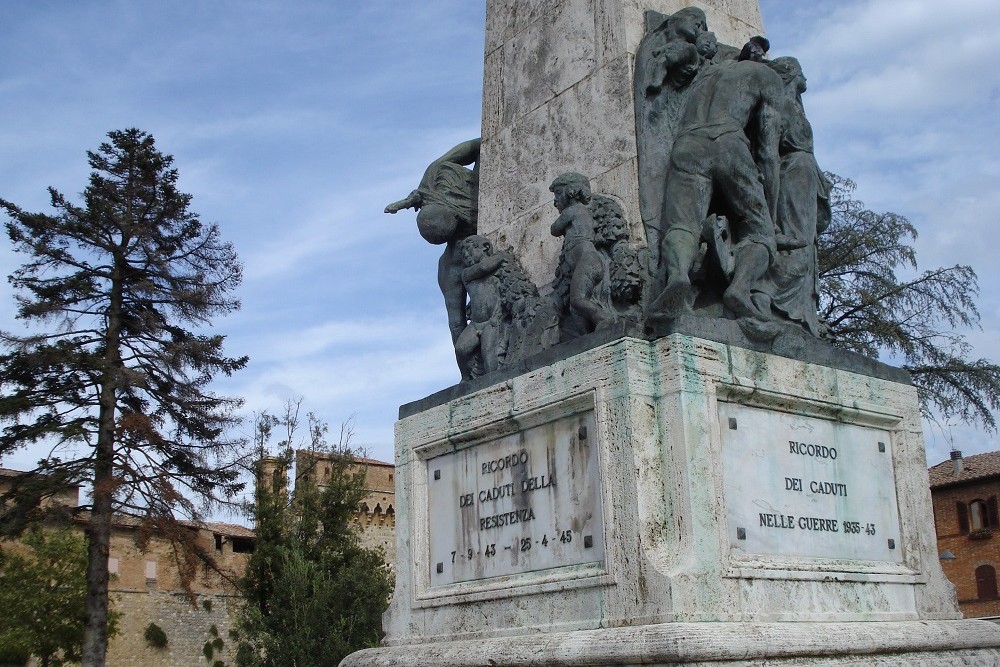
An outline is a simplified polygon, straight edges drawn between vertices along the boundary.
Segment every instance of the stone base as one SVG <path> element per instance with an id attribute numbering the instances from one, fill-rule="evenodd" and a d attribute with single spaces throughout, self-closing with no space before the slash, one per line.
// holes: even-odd
<path id="1" fill-rule="evenodd" d="M 511 667 L 607 666 L 624 667 L 634 665 L 666 667 L 676 665 L 743 667 L 769 665 L 951 666 L 962 665 L 987 667 L 1000 664 L 1000 626 L 980 620 L 950 621 L 827 623 L 676 623 L 404 646 L 364 650 L 347 657 L 341 667 L 478 667 L 484 665 Z"/>
<path id="2" fill-rule="evenodd" d="M 676 332 L 651 340 L 626 336 L 464 392 L 446 392 L 403 409 L 397 427 L 397 579 L 392 604 L 384 617 L 385 647 L 351 655 L 343 665 L 957 665 L 1000 665 L 1000 625 L 963 619 L 938 559 L 916 391 L 904 374 L 873 362 L 869 369 L 815 352 L 808 361 Z"/>

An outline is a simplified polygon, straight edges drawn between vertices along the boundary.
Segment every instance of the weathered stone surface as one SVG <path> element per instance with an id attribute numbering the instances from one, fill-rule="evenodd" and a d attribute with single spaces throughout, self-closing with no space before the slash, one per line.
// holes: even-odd
<path id="1" fill-rule="evenodd" d="M 400 524 L 410 526 L 413 541 L 405 545 L 412 568 L 402 568 L 386 627 L 389 643 L 420 642 L 420 636 L 476 637 L 559 628 L 578 629 L 674 621 L 905 620 L 957 617 L 949 586 L 943 578 L 926 528 L 930 512 L 914 388 L 907 385 L 676 334 L 656 340 L 621 339 L 402 419 L 398 425 L 397 457 L 410 471 L 399 476 L 408 503 L 399 502 Z M 427 546 L 429 522 L 450 522 L 458 514 L 429 513 L 426 498 L 430 459 L 578 413 L 582 401 L 593 407 L 603 484 L 606 545 L 602 572 L 579 571 L 570 566 L 457 583 L 440 592 L 431 582 Z M 896 483 L 900 517 L 898 526 L 880 526 L 894 533 L 896 548 L 865 551 L 868 561 L 848 552 L 824 552 L 821 557 L 745 549 L 728 533 L 724 438 L 720 425 L 726 404 L 780 412 L 806 430 L 820 423 L 836 432 L 840 422 L 886 438 L 891 474 Z M 841 482 L 856 486 L 868 481 L 864 469 L 839 470 Z M 541 594 L 557 580 L 566 592 L 558 597 Z M 511 607 L 512 597 L 528 603 Z M 456 603 L 472 603 L 475 613 Z M 765 509 L 750 509 L 754 519 Z"/>
<path id="2" fill-rule="evenodd" d="M 535 246 L 543 236 L 548 234 L 547 223 L 532 215 L 542 208 L 547 215 L 552 204 L 548 186 L 557 175 L 567 172 L 579 172 L 597 181 L 605 174 L 629 165 L 635 156 L 634 124 L 618 123 L 621 117 L 632 117 L 630 66 L 626 57 L 618 57 L 547 104 L 536 108 L 501 131 L 493 146 L 495 167 L 490 173 L 490 187 L 480 189 L 480 231 L 500 245 L 504 237 L 513 243 L 513 252 L 519 256 L 527 272 L 537 284 L 547 284 L 552 278 L 558 257 L 558 244 L 540 250 Z M 602 193 L 621 199 L 627 211 L 636 208 L 636 192 L 628 188 L 627 179 L 623 179 L 620 190 L 602 189 Z M 594 105 L 594 98 L 608 95 L 607 104 Z M 493 224 L 502 219 L 513 224 Z M 525 173 L 533 174 L 532 178 L 525 178 Z"/>
<path id="3" fill-rule="evenodd" d="M 447 451 L 428 460 L 428 513 L 433 516 L 452 516 L 458 507 L 459 521 L 429 521 L 430 586 L 441 587 L 461 582 L 576 565 L 600 564 L 604 558 L 604 538 L 597 448 L 590 435 L 596 433 L 593 411 L 587 411 L 455 451 Z"/>
<path id="4" fill-rule="evenodd" d="M 528 358 L 500 372 L 441 390 L 425 398 L 400 406 L 400 419 L 471 394 L 500 382 L 534 370 L 543 368 L 624 336 L 651 340 L 677 333 L 709 340 L 729 346 L 731 350 L 762 352 L 801 361 L 809 361 L 819 367 L 829 367 L 858 374 L 861 378 L 870 377 L 876 382 L 884 380 L 906 387 L 911 382 L 907 372 L 857 353 L 838 348 L 800 332 L 769 342 L 748 339 L 736 321 L 687 316 L 647 330 L 627 322 L 621 322 L 610 328 L 564 343 Z"/>
<path id="5" fill-rule="evenodd" d="M 926 667 L 990 667 L 1000 661 L 1000 652 L 997 648 L 999 627 L 984 620 L 927 622 L 758 624 L 754 623 L 679 623 L 573 632 L 556 632 L 532 636 L 530 640 L 520 637 L 450 642 L 428 646 L 371 649 L 354 654 L 341 664 L 347 667 L 479 667 L 486 664 L 509 667 L 575 667 L 580 665 L 670 667 L 678 665 L 699 665 L 703 667 L 758 667 L 768 665 L 826 667 L 898 667 L 905 664 Z"/>
<path id="6" fill-rule="evenodd" d="M 596 66 L 596 41 L 594 16 L 588 3 L 574 2 L 557 2 L 551 4 L 545 13 L 514 36 L 503 45 L 505 74 L 502 121 L 506 126 L 554 98 L 593 73 Z"/>
<path id="7" fill-rule="evenodd" d="M 899 523 L 890 433 L 876 423 L 850 424 L 794 413 L 744 406 L 735 400 L 719 403 L 719 422 L 730 548 L 747 555 L 777 554 L 848 561 L 864 560 L 900 563 L 903 557 L 899 547 Z"/>
<path id="8" fill-rule="evenodd" d="M 116 667 L 189 667 L 196 664 L 207 664 L 203 651 L 205 644 L 219 638 L 223 641 L 223 649 L 213 649 L 213 660 L 232 661 L 235 654 L 236 643 L 229 634 L 235 623 L 241 598 L 235 595 L 198 596 L 195 604 L 182 592 L 117 590 L 112 592 L 112 609 L 121 614 L 117 632 L 108 645 L 107 664 Z M 167 638 L 167 645 L 162 648 L 152 647 L 144 637 L 147 626 L 153 622 L 162 629 Z"/>
<path id="9" fill-rule="evenodd" d="M 551 0 L 487 0 L 486 27 L 486 44 L 485 49 L 488 53 L 498 48 L 536 21 L 543 17 L 552 4 Z"/>
<path id="10" fill-rule="evenodd" d="M 650 341 L 625 337 L 402 418 L 397 426 L 399 512 L 398 563 L 397 588 L 384 625 L 387 648 L 355 655 L 349 665 L 426 664 L 642 664 L 760 664 L 765 659 L 792 664 L 893 664 L 890 656 L 906 650 L 925 664 L 987 664 L 1000 654 L 1000 627 L 959 620 L 952 588 L 940 571 L 935 545 L 915 390 L 910 385 L 678 334 Z M 436 585 L 437 561 L 430 557 L 431 534 L 455 521 L 460 511 L 428 502 L 436 462 L 493 442 L 517 442 L 516 436 L 593 410 L 586 438 L 596 448 L 604 529 L 589 532 L 603 541 L 603 561 L 544 561 L 544 569 L 511 567 L 496 576 L 468 574 Z M 729 405 L 775 415 L 791 427 L 825 433 L 842 447 L 873 434 L 886 440 L 885 469 L 873 477 L 862 465 L 838 470 L 831 480 L 855 489 L 868 482 L 893 483 L 899 524 L 877 526 L 894 534 L 894 546 L 848 551 L 814 540 L 820 549 L 745 549 L 731 533 L 730 518 L 746 509 L 746 497 L 727 486 L 727 448 L 740 445 L 728 434 Z M 550 528 L 528 521 L 507 536 L 543 540 Z M 822 506 L 841 526 L 853 509 L 835 504 Z M 767 485 L 783 477 L 780 459 Z M 784 489 L 770 489 L 760 499 L 780 497 Z M 467 532 L 478 540 L 492 532 L 488 529 Z M 758 429 L 750 443 L 773 436 Z M 749 514 L 756 519 L 766 509 L 753 507 Z"/>
<path id="11" fill-rule="evenodd" d="M 608 171 L 634 167 L 635 149 L 634 108 L 631 93 L 632 57 L 644 33 L 644 11 L 651 10 L 669 14 L 691 3 L 680 0 L 548 0 L 489 0 L 487 13 L 479 231 L 504 248 L 503 237 L 514 243 L 512 250 L 538 285 L 549 282 L 558 256 L 558 244 L 536 245 L 547 233 L 543 218 L 534 213 L 548 204 L 547 184 L 559 173 L 578 170 L 598 184 Z M 757 3 L 750 0 L 716 0 L 700 3 L 720 41 L 737 44 L 762 31 Z M 638 209 L 636 188 L 621 191 L 601 190 L 619 198 L 633 221 L 632 211 Z"/>

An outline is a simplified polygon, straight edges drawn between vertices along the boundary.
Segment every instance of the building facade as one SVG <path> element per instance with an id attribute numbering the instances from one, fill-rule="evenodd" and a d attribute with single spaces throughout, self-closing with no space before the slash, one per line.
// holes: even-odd
<path id="1" fill-rule="evenodd" d="M 187 553 L 160 531 L 146 526 L 137 518 L 116 515 L 113 520 L 108 565 L 110 576 L 109 595 L 112 609 L 119 614 L 118 631 L 108 644 L 107 661 L 109 667 L 184 667 L 205 662 L 211 646 L 212 659 L 204 664 L 211 665 L 217 660 L 231 665 L 233 645 L 229 635 L 239 598 L 234 581 L 243 574 L 254 542 L 254 531 L 242 526 L 224 523 L 181 523 L 182 536 L 212 558 L 216 567 L 209 567 L 206 561 L 190 559 Z M 79 507 L 79 486 L 70 485 L 42 501 L 43 506 Z M 6 490 L 23 472 L 0 468 L 0 493 Z M 71 525 L 77 531 L 84 533 L 88 518 L 86 512 L 78 512 Z M 147 637 L 150 626 L 158 627 L 164 642 L 151 642 Z M 0 548 L 19 548 L 16 542 L 1 542 Z M 189 584 L 185 586 L 182 570 L 191 573 Z"/>
<path id="2" fill-rule="evenodd" d="M 1000 599 L 997 576 L 1000 571 L 1000 517 L 998 513 L 998 497 L 1000 493 L 1000 452 L 992 452 L 965 457 L 957 450 L 952 452 L 952 458 L 929 468 L 929 474 L 939 552 L 944 572 L 955 586 L 960 607 L 966 617 L 987 617 L 1000 616 Z"/>
<path id="3" fill-rule="evenodd" d="M 248 527 L 226 523 L 182 524 L 188 539 L 213 558 L 215 567 L 191 558 L 171 540 L 132 517 L 117 516 L 113 524 L 108 566 L 111 575 L 110 594 L 113 609 L 121 614 L 116 635 L 109 643 L 107 658 L 108 667 L 186 667 L 194 665 L 232 664 L 235 646 L 230 634 L 240 602 L 236 582 L 243 574 L 255 544 L 255 533 Z M 351 464 L 353 470 L 364 469 L 366 497 L 355 515 L 363 546 L 382 549 L 388 566 L 395 566 L 394 464 L 360 457 Z M 332 457 L 303 450 L 296 452 L 296 483 L 307 473 L 321 489 L 331 473 Z M 44 502 L 69 507 L 79 506 L 79 487 L 72 486 L 48 499 Z M 22 472 L 0 468 L 0 493 Z M 158 628 L 166 642 L 161 644 L 148 639 L 150 625 Z M 82 533 L 87 522 L 84 513 L 72 525 Z M 186 588 L 182 569 L 193 575 Z M 286 477 L 274 480 L 280 485 L 287 483 Z"/>
<path id="4" fill-rule="evenodd" d="M 194 542 L 214 559 L 217 569 L 200 562 L 188 560 L 187 555 L 163 535 L 145 530 L 137 521 L 119 516 L 113 524 L 108 568 L 112 575 L 110 595 L 113 609 L 121 613 L 117 635 L 109 642 L 107 660 L 108 667 L 185 667 L 196 664 L 212 665 L 216 660 L 231 665 L 235 647 L 230 635 L 240 599 L 235 582 L 243 573 L 254 542 L 253 531 L 245 527 L 226 523 L 184 524 Z M 146 637 L 151 625 L 161 630 L 167 642 L 162 646 Z M 185 587 L 180 573 L 187 567 L 194 576 L 190 582 L 190 594 Z"/>
<path id="5" fill-rule="evenodd" d="M 367 548 L 382 550 L 387 566 L 395 568 L 395 464 L 368 458 L 357 457 L 352 465 L 353 470 L 363 469 L 365 474 L 365 497 L 354 518 L 361 528 L 361 544 Z M 296 450 L 296 485 L 307 476 L 321 489 L 331 475 L 334 455 L 303 450 Z"/>

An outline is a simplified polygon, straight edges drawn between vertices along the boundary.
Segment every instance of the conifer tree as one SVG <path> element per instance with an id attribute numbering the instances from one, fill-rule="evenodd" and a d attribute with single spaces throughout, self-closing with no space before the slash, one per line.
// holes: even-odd
<path id="1" fill-rule="evenodd" d="M 0 636 L 0 664 L 24 664 L 29 656 L 34 656 L 41 667 L 57 667 L 79 663 L 83 640 L 86 587 L 87 547 L 84 539 L 67 527 L 55 530 L 35 526 L 30 527 L 19 543 L 0 543 Z M 112 612 L 110 630 L 113 635 L 118 614 Z"/>
<path id="2" fill-rule="evenodd" d="M 241 489 L 239 460 L 244 442 L 229 436 L 240 401 L 214 394 L 208 386 L 216 373 L 229 374 L 245 366 L 247 359 L 224 356 L 223 336 L 208 330 L 212 316 L 233 312 L 240 304 L 230 294 L 241 282 L 241 267 L 231 245 L 222 241 L 217 225 L 203 223 L 189 208 L 191 197 L 179 191 L 172 157 L 157 150 L 152 136 L 137 129 L 109 132 L 109 140 L 88 156 L 92 172 L 80 205 L 50 187 L 53 214 L 28 212 L 1 198 L 0 205 L 10 218 L 4 226 L 16 252 L 27 259 L 8 279 L 16 291 L 17 315 L 29 328 L 24 335 L 0 334 L 0 457 L 16 449 L 35 446 L 41 454 L 36 469 L 18 479 L 0 501 L 0 530 L 16 533 L 44 511 L 42 500 L 72 482 L 90 487 L 91 502 L 79 508 L 87 513 L 88 552 L 86 622 L 81 662 L 88 667 L 104 665 L 108 622 L 108 553 L 113 514 L 120 512 L 141 516 L 145 526 L 185 539 L 177 518 L 199 519 L 203 510 L 215 501 L 230 499 Z"/>
<path id="3" fill-rule="evenodd" d="M 357 512 L 366 495 L 364 466 L 358 463 L 360 453 L 350 447 L 350 426 L 342 426 L 339 443 L 326 444 L 327 425 L 308 414 L 308 446 L 297 453 L 294 484 L 290 493 L 287 487 L 293 456 L 293 442 L 298 421 L 298 403 L 289 405 L 282 420 L 266 414 L 257 419 L 257 439 L 263 465 L 258 468 L 258 487 L 252 512 L 257 534 L 256 548 L 249 560 L 242 587 L 246 605 L 237 624 L 239 643 L 236 659 L 238 667 L 335 667 L 351 652 L 377 645 L 381 637 L 381 617 L 392 589 L 392 580 L 381 551 L 365 548 L 360 540 Z M 278 456 L 264 458 L 265 444 L 276 426 L 286 427 Z M 324 472 L 321 485 L 317 483 L 316 467 L 321 460 Z"/>
<path id="4" fill-rule="evenodd" d="M 958 265 L 919 272 L 913 243 L 918 233 L 908 219 L 896 213 L 871 211 L 852 195 L 856 186 L 851 180 L 827 173 L 834 185 L 831 195 L 832 223 L 818 239 L 820 317 L 833 344 L 876 358 L 883 354 L 889 362 L 908 370 L 918 391 L 924 416 L 932 421 L 957 419 L 995 431 L 995 411 L 1000 410 L 1000 365 L 983 358 L 970 358 L 972 349 L 959 329 L 979 327 L 980 317 L 976 304 L 979 291 L 976 273 L 969 265 Z"/>

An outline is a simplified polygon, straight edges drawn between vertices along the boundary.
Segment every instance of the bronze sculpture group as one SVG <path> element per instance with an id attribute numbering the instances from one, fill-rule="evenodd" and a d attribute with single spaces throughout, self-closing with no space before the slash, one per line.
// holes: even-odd
<path id="1" fill-rule="evenodd" d="M 479 139 L 458 145 L 429 166 L 417 190 L 385 210 L 418 209 L 418 228 L 427 241 L 446 246 L 439 264 L 439 279 L 463 381 L 512 366 L 539 351 L 623 321 L 650 325 L 691 315 L 735 320 L 748 336 L 771 337 L 792 331 L 819 337 L 816 239 L 830 221 L 829 185 L 813 157 L 812 131 L 801 102 L 807 83 L 797 60 L 788 56 L 767 61 L 768 40 L 755 36 L 740 49 L 718 43 L 701 10 L 690 6 L 669 16 L 647 11 L 647 33 L 637 49 L 634 84 L 640 211 L 646 244 L 632 243 L 622 206 L 611 197 L 592 193 L 589 180 L 581 173 L 562 173 L 550 185 L 558 215 L 549 231 L 564 242 L 553 282 L 540 287 L 531 282 L 515 257 L 476 233 Z"/>

